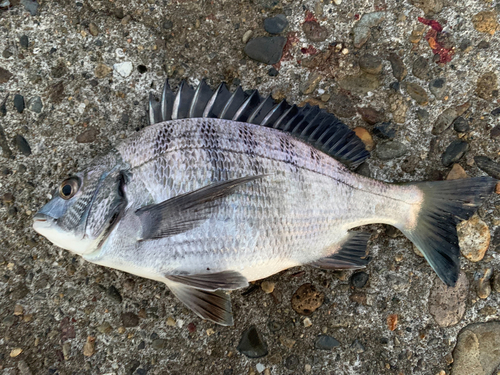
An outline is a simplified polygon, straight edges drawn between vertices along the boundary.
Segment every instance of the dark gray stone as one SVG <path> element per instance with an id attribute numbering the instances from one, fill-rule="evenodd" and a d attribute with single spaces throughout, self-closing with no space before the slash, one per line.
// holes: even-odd
<path id="1" fill-rule="evenodd" d="M 245 48 L 245 52 L 251 59 L 271 65 L 279 62 L 282 56 L 283 49 L 286 43 L 286 37 L 277 36 L 275 37 L 260 37 L 252 39 L 246 44 Z"/>
<path id="2" fill-rule="evenodd" d="M 482 40 L 477 46 L 478 49 L 488 49 L 490 47 L 490 43 L 484 40 Z"/>
<path id="3" fill-rule="evenodd" d="M 43 104 L 41 98 L 42 97 L 36 96 L 32 98 L 29 101 L 28 107 L 30 111 L 37 113 L 41 113 L 43 106 Z"/>
<path id="4" fill-rule="evenodd" d="M 162 23 L 162 25 L 163 29 L 168 30 L 169 30 L 173 28 L 173 22 L 171 20 L 167 20 Z"/>
<path id="5" fill-rule="evenodd" d="M 377 124 L 376 124 L 373 130 L 373 134 L 380 138 L 385 139 L 393 139 L 396 135 L 397 130 L 397 126 L 394 124 L 390 122 L 385 122 Z"/>
<path id="6" fill-rule="evenodd" d="M 23 155 L 27 156 L 31 155 L 31 149 L 28 143 L 24 137 L 18 134 L 19 135 L 16 135 L 14 139 L 16 145 L 19 150 Z"/>
<path id="7" fill-rule="evenodd" d="M 243 332 L 239 343 L 237 347 L 238 351 L 243 354 L 250 358 L 258 358 L 266 356 L 268 353 L 267 345 L 260 333 L 255 326 L 251 325 L 248 329 Z"/>
<path id="8" fill-rule="evenodd" d="M 391 64 L 392 69 L 394 77 L 399 81 L 401 81 L 405 78 L 407 74 L 407 70 L 400 56 L 395 53 L 391 53 L 388 57 L 388 59 Z"/>
<path id="9" fill-rule="evenodd" d="M 427 80 L 431 78 L 430 67 L 428 61 L 428 60 L 421 56 L 416 59 L 414 63 L 413 62 L 412 72 L 414 76 L 423 80 Z"/>
<path id="10" fill-rule="evenodd" d="M 122 319 L 122 323 L 124 327 L 134 327 L 138 325 L 139 323 L 139 317 L 135 314 L 131 312 L 125 312 L 127 313 L 123 313 L 121 317 Z"/>
<path id="11" fill-rule="evenodd" d="M 499 116 L 500 114 L 500 107 L 498 107 L 491 111 L 491 114 L 494 116 Z"/>
<path id="12" fill-rule="evenodd" d="M 163 339 L 154 339 L 152 343 L 152 348 L 156 350 L 160 350 L 164 349 L 167 345 L 167 340 Z"/>
<path id="13" fill-rule="evenodd" d="M 434 96 L 438 99 L 442 99 L 444 96 L 446 89 L 446 80 L 443 78 L 438 78 L 431 80 L 429 83 L 429 89 Z"/>
<path id="14" fill-rule="evenodd" d="M 330 350 L 336 347 L 340 346 L 340 342 L 338 342 L 335 338 L 328 335 L 323 334 L 318 336 L 315 342 L 315 347 L 316 349 L 325 350 Z"/>
<path id="15" fill-rule="evenodd" d="M 107 289 L 106 294 L 111 300 L 112 300 L 118 303 L 121 303 L 122 301 L 122 297 L 120 293 L 116 287 L 112 286 L 111 286 Z"/>
<path id="16" fill-rule="evenodd" d="M 292 370 L 296 369 L 298 367 L 299 363 L 299 359 L 297 355 L 289 355 L 284 361 L 284 365 L 287 369 Z"/>
<path id="17" fill-rule="evenodd" d="M 14 97 L 14 106 L 19 113 L 21 113 L 24 111 L 25 107 L 25 103 L 23 95 L 17 94 Z"/>
<path id="18" fill-rule="evenodd" d="M 453 122 L 453 124 L 454 130 L 460 133 L 464 133 L 470 130 L 469 122 L 466 119 L 461 116 L 458 116 Z"/>
<path id="19" fill-rule="evenodd" d="M 495 178 L 500 180 L 500 164 L 485 156 L 476 156 L 475 155 L 474 160 L 479 169 L 480 169 L 489 175 Z"/>
<path id="20" fill-rule="evenodd" d="M 38 13 L 38 9 L 39 5 L 36 1 L 30 0 L 21 0 L 21 3 L 25 8 L 31 15 L 32 16 L 36 16 Z"/>
<path id="21" fill-rule="evenodd" d="M 459 48 L 462 52 L 464 51 L 471 46 L 472 42 L 469 39 L 465 38 L 460 43 Z"/>
<path id="22" fill-rule="evenodd" d="M 377 157 L 381 160 L 388 160 L 396 158 L 403 156 L 407 153 L 407 146 L 397 141 L 388 141 L 378 145 L 376 149 L 376 153 Z"/>
<path id="23" fill-rule="evenodd" d="M 351 285 L 357 288 L 363 288 L 366 284 L 369 278 L 369 276 L 366 272 L 360 271 L 362 272 L 357 272 L 352 275 L 350 279 Z"/>
<path id="24" fill-rule="evenodd" d="M 360 67 L 361 70 L 369 74 L 378 74 L 381 72 L 382 68 L 382 59 L 379 57 L 374 55 L 368 54 L 363 54 L 359 59 L 358 63 Z"/>
<path id="25" fill-rule="evenodd" d="M 279 73 L 279 71 L 273 67 L 271 67 L 268 71 L 268 75 L 272 77 L 274 77 L 278 75 Z"/>
<path id="26" fill-rule="evenodd" d="M 274 17 L 264 19 L 264 28 L 268 33 L 273 34 L 278 34 L 284 31 L 286 27 L 287 27 L 289 23 L 285 15 L 284 14 L 280 14 Z"/>
<path id="27" fill-rule="evenodd" d="M 464 141 L 460 140 L 455 140 L 450 144 L 442 155 L 442 164 L 447 167 L 461 159 L 465 154 L 468 149 L 468 143 Z"/>
<path id="28" fill-rule="evenodd" d="M 360 341 L 356 339 L 357 340 L 354 340 L 351 346 L 351 348 L 353 348 L 356 353 L 360 354 L 364 352 L 365 350 L 365 348 Z"/>
<path id="29" fill-rule="evenodd" d="M 29 47 L 29 40 L 27 35 L 22 35 L 19 40 L 20 44 L 21 47 L 26 49 L 27 48 Z"/>

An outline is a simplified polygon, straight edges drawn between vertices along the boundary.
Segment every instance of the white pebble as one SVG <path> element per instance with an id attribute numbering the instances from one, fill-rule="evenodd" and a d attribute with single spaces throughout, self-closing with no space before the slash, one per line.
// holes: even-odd
<path id="1" fill-rule="evenodd" d="M 242 38 L 242 42 L 246 44 L 251 37 L 253 33 L 253 31 L 251 30 L 247 30 L 244 34 Z"/>
<path id="2" fill-rule="evenodd" d="M 336 5 L 340 5 L 342 2 L 342 0 L 333 0 L 333 3 Z"/>
<path id="3" fill-rule="evenodd" d="M 133 66 L 131 62 L 124 62 L 122 63 L 118 63 L 113 65 L 113 69 L 121 76 L 125 78 L 131 75 L 131 74 L 133 70 Z"/>
<path id="4" fill-rule="evenodd" d="M 305 318 L 303 322 L 305 328 L 306 326 L 306 328 L 312 326 L 312 322 L 309 318 Z"/>
<path id="5" fill-rule="evenodd" d="M 125 53 L 122 48 L 117 48 L 115 52 L 117 57 L 120 58 L 121 58 L 125 57 Z"/>
<path id="6" fill-rule="evenodd" d="M 256 366 L 257 371 L 260 373 L 262 373 L 265 369 L 265 365 L 261 364 L 263 363 L 258 363 Z"/>

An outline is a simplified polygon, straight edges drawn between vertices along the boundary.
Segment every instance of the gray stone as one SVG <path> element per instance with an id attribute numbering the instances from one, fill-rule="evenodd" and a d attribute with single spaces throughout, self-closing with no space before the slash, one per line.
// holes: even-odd
<path id="1" fill-rule="evenodd" d="M 361 70 L 369 74 L 378 74 L 381 72 L 382 68 L 382 60 L 380 57 L 369 54 L 364 54 L 360 57 L 358 62 Z"/>
<path id="2" fill-rule="evenodd" d="M 388 141 L 377 145 L 376 151 L 376 156 L 381 160 L 389 160 L 403 156 L 407 153 L 407 146 L 397 141 Z"/>
<path id="3" fill-rule="evenodd" d="M 466 119 L 461 116 L 458 116 L 453 122 L 453 124 L 454 130 L 460 133 L 464 133 L 470 130 L 469 122 Z"/>
<path id="4" fill-rule="evenodd" d="M 99 135 L 99 130 L 95 128 L 91 127 L 85 131 L 80 134 L 76 137 L 76 141 L 79 143 L 90 143 L 94 142 L 97 138 L 98 133 Z"/>
<path id="5" fill-rule="evenodd" d="M 328 36 L 328 30 L 324 27 L 320 25 L 317 21 L 306 21 L 302 26 L 302 28 L 307 39 L 313 42 L 320 42 L 325 41 Z"/>
<path id="6" fill-rule="evenodd" d="M 475 164 L 476 162 L 477 167 L 489 175 L 497 179 L 500 179 L 500 164 L 485 156 L 475 156 L 474 158 Z"/>
<path id="7" fill-rule="evenodd" d="M 435 122 L 432 130 L 432 134 L 436 135 L 440 134 L 448 128 L 458 116 L 462 115 L 470 106 L 468 102 L 460 106 L 452 107 L 448 108 L 439 115 Z"/>
<path id="8" fill-rule="evenodd" d="M 164 349 L 167 345 L 167 340 L 165 339 L 154 339 L 152 343 L 152 348 L 156 350 L 160 350 Z"/>
<path id="9" fill-rule="evenodd" d="M 364 352 L 365 351 L 365 347 L 363 345 L 358 339 L 354 340 L 351 346 L 351 348 L 353 348 L 356 353 L 360 354 Z"/>
<path id="10" fill-rule="evenodd" d="M 255 326 L 251 325 L 248 329 L 243 332 L 239 343 L 237 347 L 238 351 L 243 354 L 250 358 L 259 358 L 267 355 L 268 353 L 267 345 L 260 333 Z"/>
<path id="11" fill-rule="evenodd" d="M 42 97 L 36 96 L 29 100 L 28 107 L 30 111 L 37 113 L 41 113 L 43 106 L 43 104 L 41 98 Z"/>
<path id="12" fill-rule="evenodd" d="M 430 293 L 428 305 L 429 311 L 438 325 L 442 327 L 449 327 L 459 323 L 464 314 L 465 310 L 469 286 L 469 283 L 465 273 L 461 272 L 457 281 L 455 287 L 449 287 L 436 276 L 434 279 L 434 285 Z"/>
<path id="13" fill-rule="evenodd" d="M 365 73 L 366 72 L 361 72 L 361 74 L 347 76 L 342 79 L 338 82 L 341 88 L 345 90 L 356 94 L 363 95 L 367 94 L 368 92 L 376 90 L 380 86 L 381 82 L 379 76 Z"/>
<path id="14" fill-rule="evenodd" d="M 20 46 L 25 49 L 27 49 L 29 46 L 29 40 L 27 35 L 22 35 L 19 40 Z"/>
<path id="15" fill-rule="evenodd" d="M 461 159 L 465 154 L 469 146 L 468 142 L 460 140 L 455 140 L 450 144 L 442 155 L 442 164 L 447 167 L 451 165 Z"/>
<path id="16" fill-rule="evenodd" d="M 330 102 L 332 103 L 332 111 L 336 116 L 344 118 L 348 118 L 352 117 L 356 115 L 356 109 L 353 102 L 351 100 L 347 95 L 341 93 L 339 94 L 332 94 L 330 98 Z"/>
<path id="17" fill-rule="evenodd" d="M 361 18 L 354 26 L 352 30 L 354 47 L 361 48 L 367 41 L 371 34 L 371 29 L 369 28 L 376 26 L 385 19 L 386 12 L 381 11 L 379 12 L 365 13 Z"/>
<path id="18" fill-rule="evenodd" d="M 419 104 L 422 105 L 426 105 L 428 102 L 428 96 L 425 90 L 419 85 L 415 83 L 407 83 L 406 86 L 406 90 L 409 95 Z"/>
<path id="19" fill-rule="evenodd" d="M 287 19 L 285 15 L 284 14 L 280 14 L 274 17 L 264 19 L 264 28 L 268 33 L 273 34 L 278 34 L 284 31 L 285 29 L 288 25 L 289 24 Z"/>
<path id="20" fill-rule="evenodd" d="M 390 62 L 394 77 L 399 81 L 401 81 L 405 78 L 407 74 L 407 70 L 401 58 L 398 54 L 394 53 L 390 53 L 388 57 L 389 62 Z"/>
<path id="21" fill-rule="evenodd" d="M 469 325 L 461 330 L 457 338 L 457 343 L 453 352 L 453 360 L 452 375 L 492 375 L 500 364 L 500 322 L 495 321 L 484 323 L 478 323 Z"/>
<path id="22" fill-rule="evenodd" d="M 391 122 L 384 122 L 376 125 L 373 129 L 373 134 L 380 138 L 385 139 L 392 139 L 396 136 L 397 130 L 397 126 Z"/>
<path id="23" fill-rule="evenodd" d="M 366 272 L 360 271 L 362 272 L 357 272 L 352 275 L 350 279 L 351 285 L 355 287 L 356 288 L 363 288 L 366 284 L 369 278 L 369 276 Z"/>
<path id="24" fill-rule="evenodd" d="M 139 323 L 139 317 L 135 314 L 131 312 L 124 312 L 121 317 L 123 326 L 126 327 L 134 327 L 138 325 Z"/>
<path id="25" fill-rule="evenodd" d="M 419 120 L 423 125 L 427 125 L 429 118 L 429 112 L 424 109 L 420 108 L 418 108 L 415 112 Z"/>
<path id="26" fill-rule="evenodd" d="M 271 65 L 279 62 L 282 56 L 283 49 L 286 43 L 286 38 L 281 36 L 277 36 L 273 37 L 260 37 L 252 39 L 245 45 L 245 52 L 250 58 L 260 62 Z"/>
<path id="27" fill-rule="evenodd" d="M 415 60 L 413 64 L 412 71 L 413 75 L 418 78 L 423 80 L 427 80 L 430 79 L 431 75 L 430 71 L 430 67 L 427 59 L 421 56 Z"/>
<path id="28" fill-rule="evenodd" d="M 325 350 L 330 350 L 336 347 L 340 346 L 340 342 L 338 341 L 333 337 L 328 335 L 322 334 L 323 335 L 319 335 L 315 341 L 315 347 L 316 349 Z"/>
<path id="29" fill-rule="evenodd" d="M 14 107 L 16 108 L 17 112 L 21 113 L 24 111 L 25 107 L 25 103 L 24 98 L 22 95 L 18 94 L 16 94 L 13 101 L 14 103 Z"/>
<path id="30" fill-rule="evenodd" d="M 444 78 L 438 78 L 431 80 L 429 83 L 429 89 L 431 92 L 436 98 L 437 99 L 441 100 L 444 96 L 447 88 L 446 85 L 446 79 Z"/>
<path id="31" fill-rule="evenodd" d="M 18 134 L 19 135 L 16 135 L 14 139 L 16 145 L 19 150 L 23 155 L 27 156 L 31 155 L 31 149 L 28 143 L 24 137 Z"/>
<path id="32" fill-rule="evenodd" d="M 106 291 L 106 295 L 112 300 L 118 303 L 121 303 L 122 301 L 122 297 L 120 293 L 116 287 L 112 286 L 110 286 Z"/>
<path id="33" fill-rule="evenodd" d="M 31 15 L 32 16 L 36 16 L 38 13 L 38 9 L 39 5 L 36 1 L 32 0 L 21 0 L 21 3 L 25 8 Z"/>
<path id="34" fill-rule="evenodd" d="M 32 375 L 32 372 L 30 368 L 25 360 L 21 359 L 18 363 L 17 366 L 19 371 L 19 375 Z"/>

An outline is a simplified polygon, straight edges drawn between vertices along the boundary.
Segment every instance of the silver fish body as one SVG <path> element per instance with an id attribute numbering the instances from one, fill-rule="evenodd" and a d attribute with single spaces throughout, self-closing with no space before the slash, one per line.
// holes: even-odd
<path id="1" fill-rule="evenodd" d="M 195 93 L 182 84 L 172 104 L 172 93 L 164 91 L 161 108 L 150 105 L 151 122 L 161 121 L 131 136 L 108 154 L 95 160 L 86 170 L 63 182 L 58 195 L 35 215 L 34 228 L 54 243 L 80 255 L 88 261 L 166 283 L 176 296 L 201 317 L 226 325 L 232 324 L 230 300 L 224 290 L 236 289 L 291 267 L 304 264 L 330 269 L 363 267 L 367 265 L 366 249 L 369 233 L 348 231 L 364 224 L 384 223 L 396 226 L 415 243 L 441 278 L 452 286 L 458 277 L 459 265 L 456 223 L 469 217 L 493 189 L 495 181 L 489 177 L 454 181 L 391 185 L 355 174 L 331 156 L 358 164 L 368 155 L 352 132 L 332 116 L 317 109 L 290 107 L 280 103 L 274 106 L 254 92 L 246 97 L 241 90 L 230 95 L 220 87 L 215 93 L 201 84 Z"/>

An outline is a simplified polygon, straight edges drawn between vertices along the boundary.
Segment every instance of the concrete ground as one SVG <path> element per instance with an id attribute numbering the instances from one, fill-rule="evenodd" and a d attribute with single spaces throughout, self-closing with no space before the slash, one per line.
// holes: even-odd
<path id="1" fill-rule="evenodd" d="M 500 73 L 499 2 L 483 0 L 457 2 L 446 0 L 306 1 L 276 0 L 228 1 L 150 0 L 58 1 L 4 0 L 0 2 L 0 174 L 0 318 L 0 369 L 2 374 L 336 374 L 496 374 L 500 371 L 499 312 L 500 292 L 500 195 L 490 195 L 462 237 L 462 276 L 459 287 L 448 290 L 400 232 L 383 224 L 368 227 L 373 233 L 369 247 L 373 259 L 362 275 L 318 270 L 306 266 L 287 270 L 247 289 L 231 292 L 236 325 L 226 328 L 202 320 L 182 305 L 163 284 L 87 263 L 36 234 L 31 227 L 33 215 L 47 200 L 63 178 L 84 168 L 93 157 L 106 152 L 124 138 L 147 125 L 146 109 L 149 91 L 158 94 L 166 76 L 175 88 L 184 77 L 193 85 L 204 79 L 214 87 L 224 80 L 234 90 L 238 85 L 299 104 L 305 102 L 326 107 L 359 133 L 374 153 L 359 172 L 381 180 L 393 182 L 446 179 L 452 167 L 459 176 L 496 175 L 500 153 L 500 115 L 497 77 Z M 295 312 L 290 301 L 297 288 L 311 282 L 323 303 L 308 317 Z M 268 35 L 263 20 L 282 14 L 289 23 L 279 35 L 285 37 L 265 49 L 255 38 Z M 265 355 L 254 360 L 237 349 L 245 329 L 256 327 L 250 346 Z M 474 156 L 486 156 L 494 161 L 479 169 Z M 277 56 L 279 61 L 272 66 L 253 59 L 267 60 Z"/>

